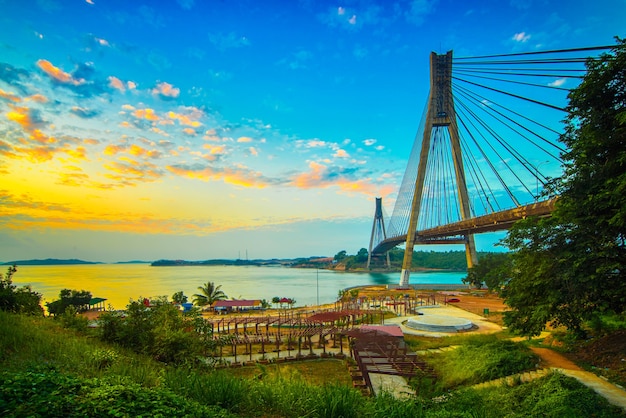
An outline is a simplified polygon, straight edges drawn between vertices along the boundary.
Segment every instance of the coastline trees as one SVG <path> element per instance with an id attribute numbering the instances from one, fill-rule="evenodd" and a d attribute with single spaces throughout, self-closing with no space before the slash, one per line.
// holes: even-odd
<path id="1" fill-rule="evenodd" d="M 219 300 L 223 300 L 227 298 L 226 294 L 221 290 L 221 285 L 215 286 L 214 282 L 206 282 L 203 286 L 199 286 L 198 289 L 201 293 L 193 295 L 193 304 L 200 307 L 212 305 L 215 301 Z"/>
<path id="2" fill-rule="evenodd" d="M 82 312 L 89 309 L 89 304 L 92 298 L 91 292 L 84 290 L 77 291 L 79 290 L 62 289 L 59 294 L 59 299 L 51 302 L 46 303 L 49 314 L 57 316 L 64 313 L 68 307 L 73 307 L 76 312 Z"/>
<path id="3" fill-rule="evenodd" d="M 462 281 L 465 283 L 481 289 L 484 285 L 491 291 L 499 292 L 501 286 L 506 284 L 510 276 L 511 266 L 511 258 L 509 253 L 486 253 L 479 259 L 477 264 L 468 270 L 468 275 Z"/>
<path id="4" fill-rule="evenodd" d="M 617 44 L 611 52 L 587 61 L 587 74 L 581 84 L 570 92 L 565 133 L 559 138 L 569 149 L 562 155 L 564 162 L 564 176 L 552 181 L 550 186 L 559 196 L 553 215 L 548 219 L 527 219 L 515 225 L 503 242 L 510 249 L 514 251 L 511 278 L 503 294 L 506 302 L 513 310 L 504 314 L 507 325 L 525 335 L 537 335 L 548 323 L 565 326 L 579 335 L 584 335 L 583 322 L 606 313 L 623 314 L 626 308 L 626 46 L 626 40 L 617 38 Z"/>
<path id="5" fill-rule="evenodd" d="M 43 315 L 43 309 L 41 306 L 41 294 L 32 290 L 31 286 L 26 286 L 18 287 L 13 284 L 12 277 L 17 271 L 17 265 L 9 266 L 6 274 L 0 274 L 0 310 L 15 313 L 21 313 L 39 315 Z"/>
<path id="6" fill-rule="evenodd" d="M 177 304 L 182 304 L 187 303 L 188 299 L 188 298 L 184 293 L 183 291 L 178 291 L 172 295 L 172 301 Z"/>

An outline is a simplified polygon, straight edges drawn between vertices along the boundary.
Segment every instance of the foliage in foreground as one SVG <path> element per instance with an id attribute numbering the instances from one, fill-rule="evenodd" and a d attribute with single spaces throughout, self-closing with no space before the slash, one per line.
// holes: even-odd
<path id="1" fill-rule="evenodd" d="M 0 273 L 0 310 L 7 312 L 20 313 L 36 315 L 43 315 L 43 309 L 41 306 L 41 294 L 32 290 L 31 286 L 26 286 L 18 287 L 13 284 L 12 277 L 17 271 L 17 265 L 9 266 L 6 274 Z"/>
<path id="2" fill-rule="evenodd" d="M 537 358 L 526 346 L 507 340 L 500 340 L 492 335 L 470 337 L 458 348 L 438 354 L 428 355 L 427 360 L 435 369 L 439 377 L 438 386 L 443 389 L 447 389 L 489 381 L 533 369 L 537 362 Z"/>
<path id="3" fill-rule="evenodd" d="M 512 387 L 506 386 L 496 386 L 483 389 L 465 389 L 454 392 L 444 397 L 437 415 L 441 417 L 483 417 L 487 418 L 512 417 L 545 417 L 574 418 L 585 417 L 608 418 L 620 417 L 626 415 L 620 408 L 609 405 L 607 401 L 576 380 L 558 373 L 553 373 L 538 379 Z M 468 411 L 463 413 L 457 411 Z"/>
<path id="4" fill-rule="evenodd" d="M 579 86 L 570 92 L 565 134 L 559 138 L 568 150 L 563 155 L 565 175 L 549 184 L 552 195 L 559 195 L 552 217 L 538 220 L 526 219 L 515 225 L 503 243 L 514 252 L 511 279 L 503 294 L 506 302 L 513 309 L 505 314 L 505 324 L 525 335 L 538 335 L 547 323 L 564 326 L 580 335 L 584 335 L 583 323 L 599 314 L 625 312 L 626 306 L 626 131 L 626 40 L 618 39 L 611 52 L 587 61 L 587 74 Z"/>
<path id="5" fill-rule="evenodd" d="M 14 373 L 4 373 L 0 375 L 0 415 L 17 417 L 30 416 L 63 417 L 104 416 L 130 417 L 143 416 L 163 417 L 178 416 L 230 416 L 232 415 L 216 406 L 205 406 L 162 388 L 146 388 L 131 382 L 120 382 L 95 379 L 83 379 L 63 374 L 51 369 L 47 369 Z"/>
<path id="6" fill-rule="evenodd" d="M 68 417 L 89 416 L 162 416 L 329 417 L 437 417 L 566 416 L 590 416 L 590 409 L 598 417 L 620 416 L 616 409 L 607 406 L 604 400 L 571 379 L 560 377 L 556 383 L 542 380 L 512 388 L 468 389 L 450 392 L 444 397 L 434 399 L 416 398 L 397 400 L 386 394 L 374 398 L 364 397 L 349 386 L 330 383 L 317 385 L 307 384 L 296 372 L 270 376 L 261 367 L 253 379 L 236 378 L 229 370 L 208 371 L 194 367 L 189 362 L 182 366 L 166 365 L 118 346 L 106 344 L 61 328 L 61 323 L 48 318 L 36 318 L 0 312 L 0 369 L 0 416 L 24 416 Z M 537 413 L 537 404 L 541 404 L 541 415 Z"/>

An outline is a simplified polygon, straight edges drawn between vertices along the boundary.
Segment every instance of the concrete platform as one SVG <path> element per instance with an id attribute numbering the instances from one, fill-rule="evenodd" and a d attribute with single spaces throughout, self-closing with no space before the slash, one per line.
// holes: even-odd
<path id="1" fill-rule="evenodd" d="M 474 325 L 469 319 L 452 316 L 434 315 L 429 315 L 425 314 L 423 315 L 410 318 L 403 323 L 406 327 L 418 330 L 436 332 L 444 332 L 455 333 L 461 331 L 473 329 Z"/>
<path id="2" fill-rule="evenodd" d="M 419 315 L 420 318 L 434 315 L 455 318 L 462 318 L 470 321 L 474 326 L 467 330 L 461 331 L 465 334 L 478 334 L 499 332 L 502 328 L 498 325 L 489 321 L 484 317 L 471 313 L 450 305 L 435 305 L 418 309 L 424 315 Z M 444 337 L 453 335 L 459 331 L 451 332 L 446 332 L 426 330 L 420 330 L 406 326 L 407 319 L 415 317 L 402 317 L 384 319 L 386 325 L 395 324 L 400 326 L 405 335 L 417 335 L 433 337 Z"/>

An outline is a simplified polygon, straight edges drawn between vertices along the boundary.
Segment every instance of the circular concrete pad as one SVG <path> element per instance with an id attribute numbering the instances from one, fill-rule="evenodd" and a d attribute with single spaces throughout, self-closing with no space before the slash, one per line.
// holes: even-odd
<path id="1" fill-rule="evenodd" d="M 469 319 L 455 317 L 434 315 L 424 315 L 417 317 L 410 318 L 403 324 L 407 327 L 423 331 L 442 332 L 456 332 L 471 329 L 474 325 Z"/>

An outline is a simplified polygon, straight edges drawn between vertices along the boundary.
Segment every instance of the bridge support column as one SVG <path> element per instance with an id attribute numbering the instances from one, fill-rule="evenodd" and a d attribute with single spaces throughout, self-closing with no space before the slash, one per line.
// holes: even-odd
<path id="1" fill-rule="evenodd" d="M 401 275 L 399 285 L 401 287 L 408 287 L 409 283 L 410 273 L 410 269 L 406 270 L 408 269 L 403 268 L 401 272 Z"/>
<path id="2" fill-rule="evenodd" d="M 477 253 L 474 239 L 474 235 L 468 234 L 466 237 L 465 250 L 466 254 L 467 268 L 469 269 L 478 263 L 477 257 Z"/>
<path id="3" fill-rule="evenodd" d="M 452 79 L 452 50 L 443 56 L 432 52 L 430 62 L 430 91 L 422 140 L 420 156 L 413 196 L 401 276 L 399 286 L 408 286 L 414 245 L 415 244 L 424 188 L 424 184 L 431 143 L 438 132 L 445 130 L 449 133 L 456 184 L 461 219 L 465 220 L 470 218 L 469 199 L 457 123 L 451 83 Z M 475 244 L 472 234 L 465 235 L 466 256 L 468 268 L 472 267 L 477 261 Z"/>

